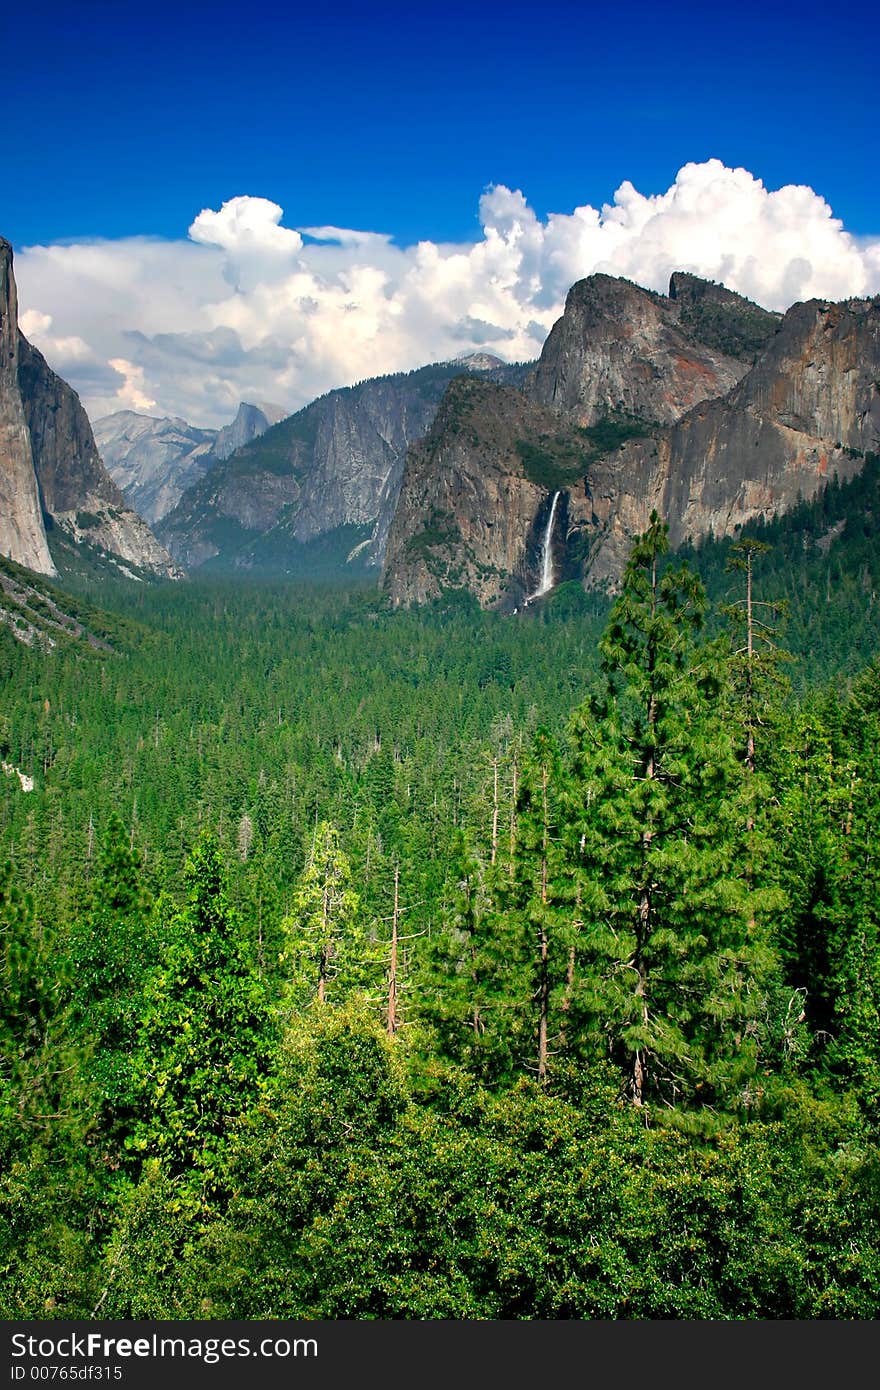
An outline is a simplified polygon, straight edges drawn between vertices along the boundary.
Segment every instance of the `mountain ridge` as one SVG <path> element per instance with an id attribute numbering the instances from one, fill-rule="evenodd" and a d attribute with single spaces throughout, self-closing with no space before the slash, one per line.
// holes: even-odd
<path id="1" fill-rule="evenodd" d="M 398 508 L 389 537 L 381 584 L 395 605 L 427 601 L 446 587 L 467 587 L 486 606 L 515 606 L 526 598 L 539 561 L 540 523 L 558 489 L 562 503 L 550 543 L 558 576 L 614 587 L 632 541 L 654 509 L 669 520 L 673 545 L 711 533 L 729 534 L 746 522 L 814 494 L 829 476 L 851 477 L 880 439 L 878 300 L 798 304 L 779 317 L 722 287 L 676 272 L 669 297 L 599 274 L 574 285 L 533 372 L 522 385 L 523 398 L 553 416 L 530 419 L 512 401 L 468 418 L 456 441 L 441 406 L 428 451 L 412 448 L 407 457 Z M 524 434 L 501 468 L 493 423 L 506 410 L 520 414 Z M 497 474 L 491 530 L 466 499 L 481 499 L 487 457 Z M 447 525 L 427 543 L 418 541 L 435 509 L 447 515 Z M 531 482 L 532 515 L 522 513 L 523 486 Z M 705 346 L 706 337 L 730 350 Z"/>
<path id="2" fill-rule="evenodd" d="M 327 392 L 230 455 L 185 492 L 175 508 L 162 519 L 156 529 L 173 556 L 190 569 L 208 562 L 240 570 L 278 565 L 285 549 L 295 558 L 299 548 L 330 534 L 370 528 L 356 545 L 362 561 L 374 566 L 380 564 L 399 489 L 407 446 L 427 432 L 449 380 L 476 371 L 504 379 L 521 380 L 529 365 L 501 364 L 493 356 L 488 367 L 468 365 L 467 360 L 431 364 L 410 372 L 390 373 Z"/>

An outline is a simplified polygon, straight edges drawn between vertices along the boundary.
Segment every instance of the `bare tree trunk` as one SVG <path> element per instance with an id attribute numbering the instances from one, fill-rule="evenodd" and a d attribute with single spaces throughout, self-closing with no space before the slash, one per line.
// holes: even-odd
<path id="1" fill-rule="evenodd" d="M 329 885 L 325 882 L 322 895 L 322 946 L 319 965 L 318 1000 L 322 1005 L 326 999 L 326 986 L 329 974 L 330 944 L 329 938 L 330 922 Z"/>
<path id="2" fill-rule="evenodd" d="M 263 978 L 264 968 L 263 936 L 262 929 L 262 891 L 260 890 L 258 897 L 258 972 L 261 979 Z"/>
<path id="3" fill-rule="evenodd" d="M 497 752 L 492 761 L 493 773 L 493 804 L 491 850 L 491 865 L 495 865 L 497 857 L 499 808 L 499 762 Z"/>
<path id="4" fill-rule="evenodd" d="M 637 975 L 635 995 L 639 1001 L 643 1026 L 648 1024 L 647 979 L 644 964 L 644 952 L 652 930 L 652 889 L 649 856 L 654 834 L 650 814 L 641 836 L 641 886 L 636 926 L 636 945 L 632 963 Z M 656 769 L 653 751 L 653 733 L 657 719 L 656 699 L 653 689 L 656 654 L 652 646 L 648 655 L 648 673 L 651 680 L 651 689 L 647 711 L 647 730 L 650 739 L 642 768 L 642 777 L 647 783 L 655 779 Z M 643 1104 L 647 1073 L 647 1057 L 642 1048 L 637 1048 L 633 1057 L 630 1086 L 633 1103 L 639 1107 Z M 657 572 L 655 556 L 652 566 L 652 619 L 656 610 Z"/>
<path id="5" fill-rule="evenodd" d="M 562 1019 L 559 1033 L 560 1045 L 564 1050 L 566 1042 L 568 1015 L 570 1011 L 575 974 L 576 958 L 576 948 L 573 941 L 570 946 L 566 971 L 565 987 L 561 1004 Z"/>
<path id="6" fill-rule="evenodd" d="M 546 907 L 548 899 L 548 854 L 549 838 L 548 775 L 546 765 L 542 765 L 542 812 L 543 818 L 541 884 L 541 899 L 542 909 L 539 944 L 538 1029 L 538 1079 L 540 1084 L 545 1084 L 547 1075 L 549 995 L 549 946 L 546 917 Z"/>
<path id="7" fill-rule="evenodd" d="M 387 1004 L 386 1029 L 389 1037 L 393 1037 L 399 1027 L 398 1010 L 398 931 L 399 909 L 399 866 L 396 862 L 394 872 L 394 894 L 389 978 Z"/>
<path id="8" fill-rule="evenodd" d="M 512 767 L 512 793 L 509 834 L 509 874 L 512 882 L 515 876 L 515 861 L 517 826 L 516 810 L 518 793 L 518 765 L 516 748 L 514 749 Z"/>
<path id="9" fill-rule="evenodd" d="M 754 714 L 754 686 L 753 667 L 754 647 L 753 594 L 752 584 L 753 570 L 752 553 L 749 549 L 747 553 L 747 590 L 746 599 L 747 621 L 747 697 L 748 721 L 746 762 L 749 776 L 753 778 L 755 771 Z M 753 828 L 754 820 L 750 813 L 749 831 Z"/>

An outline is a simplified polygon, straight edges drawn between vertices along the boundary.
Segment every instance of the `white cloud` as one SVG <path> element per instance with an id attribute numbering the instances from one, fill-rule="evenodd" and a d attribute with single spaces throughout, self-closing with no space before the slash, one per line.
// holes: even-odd
<path id="1" fill-rule="evenodd" d="M 273 399 L 295 409 L 327 389 L 379 373 L 415 367 L 489 344 L 511 360 L 536 357 L 572 282 L 595 271 L 621 275 L 663 292 L 673 270 L 687 270 L 724 283 L 770 308 L 784 309 L 797 299 L 859 296 L 880 291 L 880 237 L 854 238 L 812 188 L 790 185 L 772 192 L 747 171 L 711 161 L 683 166 L 669 190 L 646 196 L 625 181 L 602 209 L 586 205 L 539 220 L 521 192 L 495 185 L 480 199 L 481 238 L 456 246 L 426 241 L 401 249 L 385 233 L 332 227 L 284 227 L 282 207 L 264 198 L 239 196 L 195 216 L 186 242 L 140 238 L 23 249 L 15 260 L 24 330 L 80 392 L 92 417 L 130 407 L 183 416 L 198 424 L 219 424 L 230 418 L 240 399 Z"/>
<path id="2" fill-rule="evenodd" d="M 50 315 L 32 309 L 26 311 L 19 316 L 20 327 L 25 336 L 31 339 L 37 335 L 48 336 L 53 321 Z"/>
<path id="3" fill-rule="evenodd" d="M 120 402 L 119 408 L 127 408 L 135 411 L 150 412 L 158 403 L 143 391 L 144 377 L 144 369 L 122 358 L 114 358 L 109 363 L 110 367 L 124 378 L 122 386 L 116 391 L 116 396 Z"/>

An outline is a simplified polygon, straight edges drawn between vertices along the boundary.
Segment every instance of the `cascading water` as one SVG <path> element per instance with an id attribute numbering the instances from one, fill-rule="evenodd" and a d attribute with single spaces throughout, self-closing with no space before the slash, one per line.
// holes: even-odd
<path id="1" fill-rule="evenodd" d="M 553 588 L 553 567 L 552 540 L 556 509 L 560 495 L 560 491 L 555 491 L 553 498 L 542 547 L 542 560 L 541 579 L 538 587 L 530 599 L 535 599 L 543 596 Z"/>

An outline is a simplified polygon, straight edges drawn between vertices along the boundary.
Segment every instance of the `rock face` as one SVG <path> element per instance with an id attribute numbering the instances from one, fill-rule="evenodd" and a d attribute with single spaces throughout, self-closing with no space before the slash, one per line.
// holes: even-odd
<path id="1" fill-rule="evenodd" d="M 75 392 L 50 369 L 42 356 L 18 330 L 11 246 L 0 240 L 0 319 L 3 336 L 3 369 L 0 378 L 0 472 L 5 490 L 1 549 L 10 558 L 42 573 L 56 573 L 47 543 L 46 522 L 68 540 L 104 555 L 123 572 L 133 572 L 129 567 L 154 575 L 176 577 L 181 574 L 141 518 L 130 510 L 101 462 L 87 416 Z"/>
<path id="2" fill-rule="evenodd" d="M 813 301 L 795 305 L 785 316 L 777 334 L 746 377 L 724 398 L 702 404 L 653 440 L 633 442 L 591 471 L 595 524 L 588 564 L 590 581 L 615 580 L 628 551 L 632 536 L 642 529 L 653 505 L 669 521 L 672 545 L 711 533 L 723 537 L 757 516 L 769 517 L 813 495 L 836 474 L 842 482 L 860 470 L 865 454 L 880 451 L 880 298 L 836 304 Z"/>
<path id="3" fill-rule="evenodd" d="M 386 574 L 406 576 L 406 602 L 426 602 L 448 587 L 468 588 L 486 606 L 505 598 L 512 605 L 521 601 L 538 586 L 537 543 L 548 491 L 528 476 L 520 447 L 524 438 L 557 437 L 558 422 L 551 411 L 527 399 L 521 391 L 462 376 L 450 385 L 428 436 L 411 448 L 386 553 Z"/>
<path id="4" fill-rule="evenodd" d="M 365 381 L 356 386 L 333 391 L 280 422 L 212 468 L 159 524 L 158 532 L 172 554 L 190 569 L 209 560 L 238 568 L 256 567 L 318 538 L 352 528 L 370 528 L 360 547 L 362 560 L 380 564 L 397 499 L 408 445 L 427 433 L 447 385 L 456 376 L 473 369 L 465 362 L 443 364 Z M 490 367 L 479 370 L 522 377 L 526 369 L 498 367 L 492 358 Z"/>
<path id="5" fill-rule="evenodd" d="M 74 390 L 51 370 L 40 353 L 21 336 L 19 374 L 20 391 L 31 439 L 35 469 L 45 514 L 71 541 L 117 558 L 129 565 L 156 577 L 181 578 L 181 573 L 140 516 L 130 509 L 100 459 L 88 418 Z"/>
<path id="6" fill-rule="evenodd" d="M 18 384 L 19 360 L 19 338 L 16 289 L 12 271 L 12 249 L 8 242 L 0 238 L 0 553 L 37 572 L 54 575 L 56 570 L 50 555 L 41 508 L 29 432 Z"/>
<path id="7" fill-rule="evenodd" d="M 96 444 L 107 470 L 130 506 L 150 524 L 155 525 L 178 501 L 183 492 L 203 477 L 214 459 L 213 450 L 217 431 L 197 429 L 178 417 L 155 418 L 123 410 L 95 421 L 93 427 Z"/>
<path id="8" fill-rule="evenodd" d="M 234 421 L 217 432 L 213 448 L 214 457 L 221 460 L 227 458 L 234 452 L 262 434 L 269 428 L 286 417 L 290 413 L 285 408 L 268 402 L 253 403 L 241 402 Z"/>
<path id="9" fill-rule="evenodd" d="M 671 423 L 699 402 L 724 394 L 743 376 L 749 363 L 734 336 L 723 351 L 724 333 L 715 333 L 713 346 L 705 342 L 695 285 L 705 285 L 707 295 L 715 288 L 692 277 L 674 277 L 675 297 L 666 298 L 621 279 L 596 274 L 574 285 L 568 294 L 565 311 L 550 332 L 537 367 L 531 392 L 535 400 L 580 425 L 591 425 L 610 414 L 624 414 L 650 421 Z M 777 317 L 749 305 L 755 316 L 763 316 L 770 332 L 775 331 Z M 748 304 L 731 291 L 721 291 L 734 303 L 723 308 Z M 682 322 L 682 309 L 690 310 L 690 322 Z"/>
<path id="10" fill-rule="evenodd" d="M 575 285 L 522 396 L 528 406 L 542 408 L 535 416 L 507 400 L 469 413 L 467 432 L 455 434 L 460 414 L 441 407 L 427 447 L 410 450 L 388 547 L 382 583 L 396 604 L 424 601 L 444 587 L 466 587 L 488 605 L 508 606 L 523 599 L 538 562 L 542 525 L 556 490 L 560 493 L 552 540 L 556 581 L 576 575 L 589 584 L 617 582 L 634 535 L 643 529 L 653 508 L 669 521 L 672 545 L 708 534 L 728 535 L 756 516 L 768 516 L 812 495 L 836 473 L 842 481 L 860 469 L 864 453 L 880 450 L 880 299 L 831 304 L 814 301 L 794 306 L 784 317 L 769 314 L 722 287 L 680 273 L 672 278 L 669 300 L 601 275 Z M 522 433 L 502 455 L 496 421 L 506 414 Z M 488 499 L 477 482 L 487 468 L 493 477 L 493 514 L 485 516 Z M 486 538 L 504 534 L 509 568 L 499 575 L 499 547 Z M 428 514 L 433 506 L 443 511 L 441 536 L 432 535 Z M 539 485 L 529 512 L 524 483 Z"/>
<path id="11" fill-rule="evenodd" d="M 177 417 L 151 417 L 128 411 L 117 412 L 96 421 L 93 426 L 96 443 L 107 470 L 124 495 L 126 502 L 150 524 L 155 525 L 176 506 L 185 491 L 196 484 L 217 462 L 260 435 L 288 413 L 282 407 L 265 403 L 258 405 L 242 402 L 233 423 L 218 430 L 198 428 Z"/>

